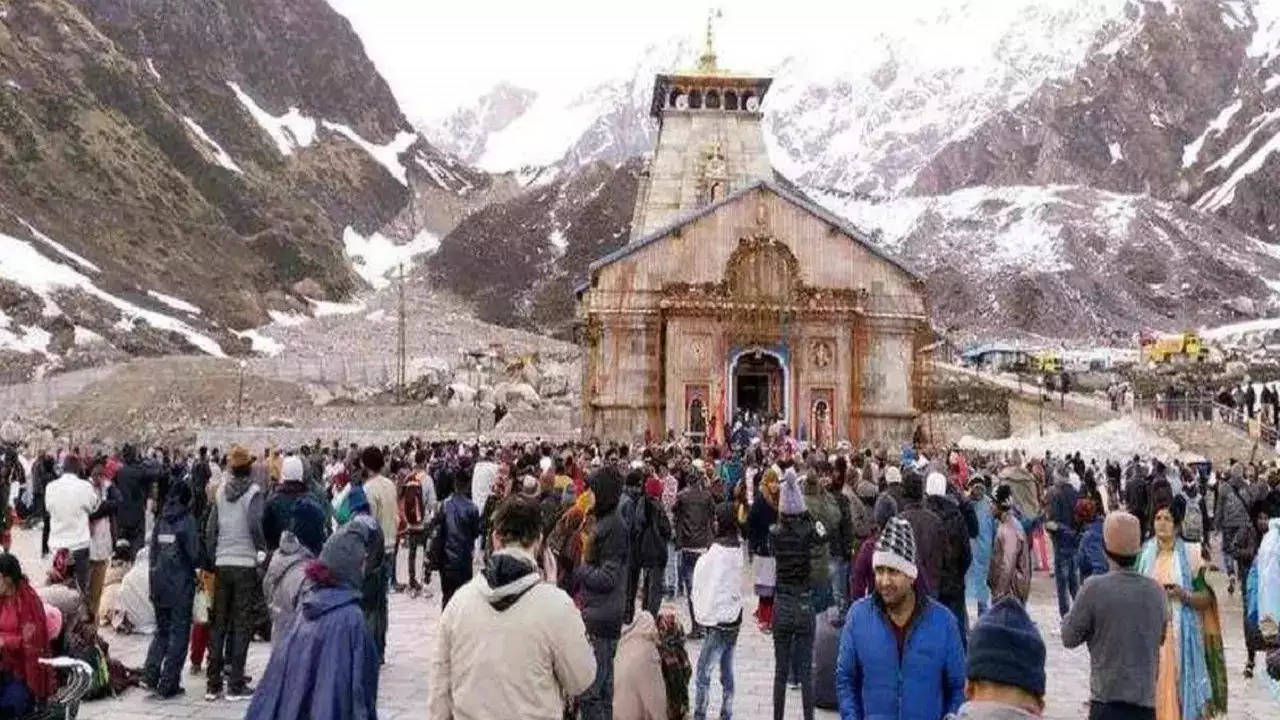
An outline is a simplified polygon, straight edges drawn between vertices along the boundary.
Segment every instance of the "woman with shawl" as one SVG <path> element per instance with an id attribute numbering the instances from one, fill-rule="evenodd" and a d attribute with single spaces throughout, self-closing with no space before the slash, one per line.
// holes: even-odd
<path id="1" fill-rule="evenodd" d="M 1138 559 L 1137 571 L 1150 577 L 1165 588 L 1170 606 L 1169 621 L 1159 653 L 1155 702 L 1157 720 L 1198 720 L 1214 716 L 1221 708 L 1217 706 L 1206 655 L 1205 623 L 1202 613 L 1215 607 L 1213 596 L 1203 579 L 1202 561 L 1178 536 L 1178 527 L 1185 512 L 1185 500 L 1179 496 L 1174 502 L 1158 505 L 1153 518 L 1155 537 L 1145 543 Z M 1217 655 L 1221 663 L 1221 637 L 1217 641 Z M 1221 700 L 1225 704 L 1225 692 Z"/>
<path id="2" fill-rule="evenodd" d="M 759 491 L 756 495 L 748 515 L 747 530 L 749 549 L 752 559 L 752 569 L 754 588 L 758 601 L 755 618 L 762 632 L 770 632 L 772 625 L 774 593 L 776 578 L 776 563 L 769 529 L 778 519 L 777 509 L 780 489 L 778 472 L 772 466 L 763 472 Z"/>
<path id="3" fill-rule="evenodd" d="M 572 580 L 574 573 L 585 557 L 595 525 L 594 508 L 595 498 L 594 491 L 586 490 L 575 500 L 573 505 L 562 515 L 547 539 L 547 546 L 554 555 L 559 576 L 556 583 L 562 590 L 571 594 Z"/>
<path id="4" fill-rule="evenodd" d="M 24 684 L 36 703 L 43 703 L 51 697 L 57 688 L 56 678 L 50 669 L 40 664 L 39 660 L 50 656 L 51 648 L 45 606 L 23 573 L 19 562 L 14 555 L 0 553 L 0 671 L 9 673 Z"/>

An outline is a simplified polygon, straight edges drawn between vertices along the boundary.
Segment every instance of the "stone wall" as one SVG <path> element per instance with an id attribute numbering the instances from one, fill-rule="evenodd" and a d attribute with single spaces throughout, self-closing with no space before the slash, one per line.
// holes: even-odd
<path id="1" fill-rule="evenodd" d="M 922 417 L 921 421 L 933 447 L 944 447 L 954 443 L 965 435 L 984 439 L 1000 439 L 1009 437 L 1010 433 L 1009 417 L 1007 413 L 967 413 L 940 412 L 928 414 Z"/>

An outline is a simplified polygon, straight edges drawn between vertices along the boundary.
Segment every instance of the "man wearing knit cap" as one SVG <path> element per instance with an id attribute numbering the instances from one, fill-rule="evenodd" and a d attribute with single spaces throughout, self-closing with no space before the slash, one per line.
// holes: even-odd
<path id="1" fill-rule="evenodd" d="M 1019 601 L 1010 596 L 995 603 L 977 622 L 970 637 L 965 689 L 966 702 L 950 720 L 1012 720 L 1040 717 L 1044 707 L 1046 648 L 1038 630 Z"/>
<path id="2" fill-rule="evenodd" d="M 1091 720 L 1109 720 L 1113 718 L 1155 718 L 1155 693 L 1159 652 L 1169 615 L 1165 593 L 1155 581 L 1133 570 L 1141 547 L 1142 530 L 1138 518 L 1128 512 L 1112 512 L 1105 518 L 1103 534 L 1110 572 L 1092 576 L 1082 586 L 1071 609 L 1063 620 L 1061 633 L 1064 646 L 1069 649 L 1088 643 L 1091 662 Z"/>
<path id="3" fill-rule="evenodd" d="M 944 543 L 941 549 L 939 586 L 936 595 L 940 602 L 954 613 L 962 630 L 967 630 L 968 624 L 965 594 L 965 577 L 972 562 L 972 554 L 966 522 L 958 500 L 947 493 L 948 484 L 945 476 L 939 472 L 931 472 L 926 480 L 926 490 L 925 507 L 939 517 L 942 526 Z"/>
<path id="4" fill-rule="evenodd" d="M 842 720 L 858 720 L 877 717 L 939 718 L 960 708 L 965 684 L 964 655 L 958 622 L 949 609 L 912 589 L 918 573 L 915 538 L 910 524 L 900 517 L 890 518 L 878 539 L 873 558 L 876 592 L 852 605 L 843 628 L 836 671 L 836 686 Z"/>

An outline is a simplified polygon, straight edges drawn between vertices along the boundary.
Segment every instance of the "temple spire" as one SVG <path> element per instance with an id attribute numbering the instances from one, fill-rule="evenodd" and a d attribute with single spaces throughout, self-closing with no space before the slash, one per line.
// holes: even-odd
<path id="1" fill-rule="evenodd" d="M 697 68 L 699 72 L 707 74 L 714 74 L 718 73 L 717 58 L 714 47 L 714 20 L 723 16 L 719 8 L 708 11 L 705 35 L 705 44 L 703 52 L 699 59 Z"/>

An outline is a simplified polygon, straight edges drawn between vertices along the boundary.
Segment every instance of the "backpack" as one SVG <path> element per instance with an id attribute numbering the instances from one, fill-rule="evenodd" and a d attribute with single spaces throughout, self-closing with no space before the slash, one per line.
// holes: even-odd
<path id="1" fill-rule="evenodd" d="M 445 521 L 446 507 L 442 506 L 433 516 L 427 528 L 428 539 L 424 556 L 424 576 L 429 576 L 433 570 L 439 570 L 444 567 L 446 558 L 446 543 L 447 527 Z"/>
<path id="2" fill-rule="evenodd" d="M 1182 536 L 1185 541 L 1195 543 L 1202 542 L 1204 535 L 1203 515 L 1198 500 L 1187 498 L 1186 510 L 1182 526 Z"/>
<path id="3" fill-rule="evenodd" d="M 650 566 L 665 560 L 667 553 L 667 542 L 671 539 L 672 531 L 664 510 L 652 498 L 646 498 L 644 503 L 645 525 L 639 541 L 639 558 L 641 566 Z"/>
<path id="4" fill-rule="evenodd" d="M 410 482 L 405 484 L 401 491 L 404 495 L 403 509 L 405 524 L 411 528 L 419 526 L 423 523 L 425 512 L 424 502 L 422 498 L 421 473 L 415 473 L 416 483 Z"/>

